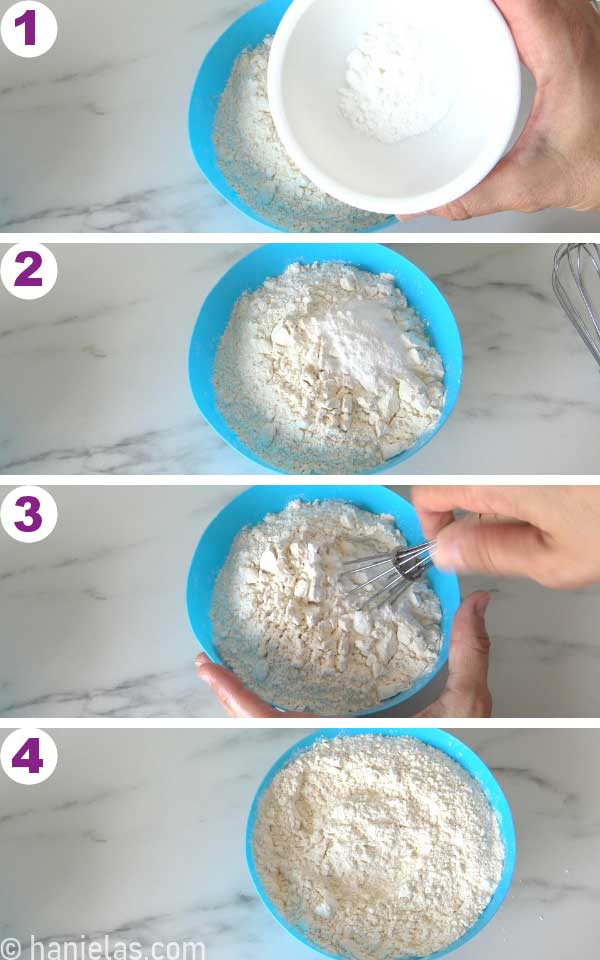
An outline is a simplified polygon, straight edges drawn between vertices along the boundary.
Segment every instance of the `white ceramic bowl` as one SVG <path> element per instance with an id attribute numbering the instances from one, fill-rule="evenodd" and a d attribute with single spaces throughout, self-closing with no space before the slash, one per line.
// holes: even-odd
<path id="1" fill-rule="evenodd" d="M 269 67 L 269 95 L 271 109 L 279 135 L 295 163 L 320 188 L 341 201 L 366 210 L 390 214 L 419 214 L 461 197 L 484 179 L 504 154 L 514 132 L 521 103 L 521 71 L 518 53 L 509 27 L 492 0 L 418 0 L 423 6 L 416 17 L 428 43 L 441 44 L 446 52 L 449 81 L 456 84 L 456 94 L 449 112 L 432 130 L 394 144 L 386 144 L 355 130 L 340 112 L 338 90 L 345 85 L 346 60 L 378 14 L 415 27 L 416 0 L 293 0 L 282 20 L 274 40 Z M 428 29 L 422 28 L 425 19 L 430 21 Z"/>

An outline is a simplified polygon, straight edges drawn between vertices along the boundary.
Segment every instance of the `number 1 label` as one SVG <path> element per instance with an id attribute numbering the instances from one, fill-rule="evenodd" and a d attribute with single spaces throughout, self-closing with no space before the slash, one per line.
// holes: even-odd
<path id="1" fill-rule="evenodd" d="M 22 16 L 17 18 L 15 22 L 15 27 L 25 26 L 24 37 L 25 46 L 36 46 L 36 11 L 33 9 L 27 9 Z"/>
<path id="2" fill-rule="evenodd" d="M 35 58 L 41 56 L 50 50 L 56 41 L 58 33 L 58 24 L 55 16 L 50 8 L 38 0 L 21 0 L 10 7 L 4 15 L 0 24 L 0 36 L 7 49 L 17 56 L 25 58 Z"/>

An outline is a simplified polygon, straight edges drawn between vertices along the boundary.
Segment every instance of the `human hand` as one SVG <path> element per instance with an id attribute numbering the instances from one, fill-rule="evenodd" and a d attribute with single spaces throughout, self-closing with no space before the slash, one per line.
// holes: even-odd
<path id="1" fill-rule="evenodd" d="M 494 0 L 512 30 L 522 60 L 536 80 L 537 91 L 531 114 L 525 129 L 517 143 L 481 184 L 459 200 L 428 212 L 448 220 L 459 221 L 503 211 L 533 212 L 552 207 L 577 209 L 581 211 L 600 210 L 600 17 L 589 0 Z"/>
<path id="2" fill-rule="evenodd" d="M 600 486 L 425 486 L 413 488 L 413 502 L 427 538 L 438 538 L 435 565 L 444 570 L 525 577 L 554 589 L 570 589 L 590 585 L 600 580 Z M 514 518 L 510 521 L 492 523 L 477 519 L 476 515 Z M 472 516 L 457 521 L 453 513 L 455 509 L 467 510 Z"/>
<path id="3" fill-rule="evenodd" d="M 492 703 L 488 685 L 488 676 L 490 643 L 485 624 L 485 614 L 489 601 L 489 594 L 477 593 L 466 599 L 457 613 L 454 621 L 449 659 L 449 673 L 447 683 L 439 699 L 417 716 L 423 718 L 448 718 L 467 717 L 482 718 L 491 716 Z M 206 655 L 202 654 L 195 659 L 198 676 L 209 685 L 229 716 L 236 718 L 258 718 L 311 717 L 311 714 L 283 713 L 274 709 L 244 687 L 242 683 L 228 670 L 212 663 Z"/>

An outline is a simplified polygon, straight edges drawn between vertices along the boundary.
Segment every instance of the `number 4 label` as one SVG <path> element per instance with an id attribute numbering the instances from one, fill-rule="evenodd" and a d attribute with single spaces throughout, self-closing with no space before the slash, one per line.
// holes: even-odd
<path id="1" fill-rule="evenodd" d="M 41 56 L 49 51 L 55 43 L 58 33 L 58 25 L 55 15 L 49 7 L 37 0 L 21 0 L 10 7 L 4 15 L 0 24 L 0 36 L 8 50 L 19 57 L 28 58 L 35 58 Z"/>
<path id="2" fill-rule="evenodd" d="M 0 752 L 0 760 L 3 771 L 14 781 L 23 785 L 36 785 L 45 781 L 52 775 L 57 765 L 58 753 L 54 739 L 47 733 L 40 730 L 28 730 L 24 729 L 14 731 L 5 739 Z"/>
<path id="3" fill-rule="evenodd" d="M 49 293 L 55 285 L 58 277 L 58 265 L 54 255 L 46 246 L 39 244 L 23 244 L 13 246 L 8 250 L 2 259 L 0 266 L 0 276 L 3 284 L 10 294 L 20 299 L 27 300 L 40 299 Z"/>

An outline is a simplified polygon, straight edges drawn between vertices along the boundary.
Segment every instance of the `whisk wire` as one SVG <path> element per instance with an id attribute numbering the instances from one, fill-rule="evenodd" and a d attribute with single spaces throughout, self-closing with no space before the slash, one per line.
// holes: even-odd
<path id="1" fill-rule="evenodd" d="M 590 263 L 600 282 L 600 247 L 594 243 L 565 244 L 558 248 L 555 255 L 553 274 L 553 290 L 560 304 L 600 368 L 600 325 L 599 308 L 596 304 L 600 301 L 592 295 L 587 281 L 586 268 Z"/>
<path id="2" fill-rule="evenodd" d="M 432 565 L 437 544 L 434 539 L 426 543 L 397 550 L 391 553 L 363 558 L 345 562 L 343 566 L 351 569 L 344 571 L 348 575 L 362 573 L 383 565 L 385 569 L 371 578 L 356 585 L 346 595 L 347 599 L 363 591 L 364 595 L 361 607 L 375 608 L 387 603 L 394 604 L 407 589 L 422 577 Z M 382 588 L 373 590 L 372 585 L 385 579 L 387 579 Z"/>

